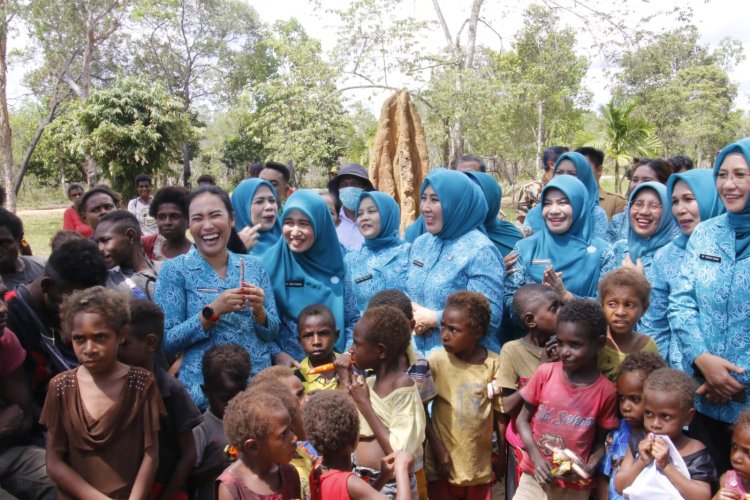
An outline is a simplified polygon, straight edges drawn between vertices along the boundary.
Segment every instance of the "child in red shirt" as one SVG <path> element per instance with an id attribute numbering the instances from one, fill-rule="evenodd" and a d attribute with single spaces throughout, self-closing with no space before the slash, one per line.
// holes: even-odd
<path id="1" fill-rule="evenodd" d="M 604 444 L 607 431 L 618 427 L 619 422 L 616 415 L 617 393 L 614 385 L 597 370 L 597 352 L 605 344 L 607 323 L 600 305 L 588 299 L 575 299 L 560 309 L 557 321 L 557 351 L 561 362 L 541 364 L 520 394 L 525 403 L 517 419 L 517 426 L 526 450 L 520 466 L 523 472 L 514 499 L 519 500 L 546 498 L 551 500 L 561 498 L 587 500 L 594 485 L 590 479 L 585 479 L 573 471 L 563 474 L 558 473 L 561 464 L 553 462 L 551 448 L 568 449 L 581 459 L 580 466 L 589 476 L 593 475 L 604 454 Z"/>

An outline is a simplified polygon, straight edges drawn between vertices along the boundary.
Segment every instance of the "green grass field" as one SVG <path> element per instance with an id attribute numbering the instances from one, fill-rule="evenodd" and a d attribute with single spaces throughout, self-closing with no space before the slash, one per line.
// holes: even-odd
<path id="1" fill-rule="evenodd" d="M 53 209 L 45 209 L 37 210 L 19 209 L 16 214 L 23 220 L 25 233 L 25 237 L 31 246 L 34 255 L 47 256 L 50 254 L 50 239 L 56 232 L 62 229 L 64 208 L 57 208 Z"/>

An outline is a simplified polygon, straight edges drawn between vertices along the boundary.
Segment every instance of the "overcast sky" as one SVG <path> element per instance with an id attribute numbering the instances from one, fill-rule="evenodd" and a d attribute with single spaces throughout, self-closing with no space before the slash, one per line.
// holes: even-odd
<path id="1" fill-rule="evenodd" d="M 673 0 L 664 0 L 648 3 L 637 0 L 630 0 L 629 5 L 636 11 L 630 19 L 640 19 L 646 10 L 656 7 L 665 9 L 674 4 L 693 8 L 693 23 L 698 26 L 704 44 L 714 47 L 725 37 L 737 38 L 743 45 L 747 59 L 733 70 L 729 77 L 740 86 L 736 103 L 739 108 L 750 109 L 750 59 L 750 30 L 747 26 L 750 15 L 750 2 L 742 0 L 682 0 L 678 3 Z M 335 35 L 336 17 L 324 10 L 349 4 L 348 0 L 319 0 L 324 8 L 316 9 L 310 0 L 290 0 L 262 1 L 246 0 L 258 11 L 262 20 L 269 23 L 294 16 L 302 23 L 308 33 L 321 41 L 325 50 L 330 50 L 336 43 Z M 482 15 L 503 37 L 503 43 L 507 49 L 522 21 L 522 12 L 530 2 L 518 0 L 485 0 Z M 585 81 L 586 86 L 594 93 L 594 106 L 609 101 L 610 93 L 606 79 L 601 77 L 602 63 L 595 54 L 588 54 L 591 58 L 591 66 Z M 467 16 L 471 5 L 471 0 L 441 0 L 441 6 L 445 17 L 454 33 Z M 404 0 L 404 5 L 412 15 L 419 19 L 436 20 L 431 0 Z M 377 116 L 381 104 L 389 92 L 365 93 L 351 97 L 364 101 Z M 497 35 L 480 24 L 478 41 L 495 49 L 501 49 L 501 42 Z M 654 30 L 669 30 L 678 26 L 676 19 L 661 18 L 649 26 Z M 437 49 L 444 45 L 444 38 L 441 30 L 437 27 L 425 42 Z M 588 35 L 582 31 L 580 43 L 582 53 L 587 52 L 586 47 L 591 39 L 585 40 Z M 610 0 L 601 3 L 603 9 L 612 4 L 622 4 L 626 0 Z M 576 20 L 571 14 L 563 18 L 564 23 L 574 27 Z M 572 1 L 561 0 L 566 4 L 573 5 Z"/>

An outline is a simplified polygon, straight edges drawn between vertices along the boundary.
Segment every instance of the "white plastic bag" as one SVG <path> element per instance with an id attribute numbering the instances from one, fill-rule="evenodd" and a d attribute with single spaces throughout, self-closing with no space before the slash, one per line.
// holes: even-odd
<path id="1" fill-rule="evenodd" d="M 682 500 L 683 498 L 677 489 L 666 476 L 657 466 L 654 459 L 650 464 L 645 467 L 630 486 L 624 489 L 623 494 L 624 498 L 631 500 Z M 689 478 L 690 476 L 686 465 L 675 446 L 667 436 L 663 435 L 654 435 L 654 437 L 663 440 L 667 445 L 669 449 L 669 456 L 672 464 L 680 473 Z"/>

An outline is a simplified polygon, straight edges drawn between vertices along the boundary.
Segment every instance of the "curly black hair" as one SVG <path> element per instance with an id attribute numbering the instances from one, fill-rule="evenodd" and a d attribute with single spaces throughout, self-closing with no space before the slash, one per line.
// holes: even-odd
<path id="1" fill-rule="evenodd" d="M 301 330 L 301 326 L 306 318 L 313 316 L 319 316 L 323 317 L 334 332 L 336 331 L 336 324 L 335 319 L 330 309 L 323 304 L 314 304 L 304 307 L 297 316 L 297 323 L 298 329 Z"/>
<path id="2" fill-rule="evenodd" d="M 130 332 L 136 337 L 143 341 L 148 334 L 156 334 L 158 341 L 158 346 L 161 346 L 164 334 L 164 314 L 161 308 L 156 304 L 148 300 L 131 297 L 129 305 L 130 307 Z"/>
<path id="3" fill-rule="evenodd" d="M 80 199 L 76 207 L 76 209 L 81 217 L 85 218 L 85 212 L 86 204 L 93 195 L 101 193 L 109 196 L 112 200 L 115 207 L 120 207 L 121 196 L 110 187 L 102 184 L 94 187 L 85 192 Z"/>
<path id="4" fill-rule="evenodd" d="M 130 318 L 129 305 L 129 299 L 127 294 L 100 286 L 95 286 L 90 288 L 75 291 L 64 299 L 60 313 L 62 330 L 65 337 L 70 338 L 76 313 L 85 312 L 96 313 L 104 319 L 109 327 L 120 335 L 123 329 L 128 323 Z"/>
<path id="5" fill-rule="evenodd" d="M 692 378 L 684 372 L 670 368 L 665 367 L 656 370 L 649 375 L 644 384 L 643 392 L 645 397 L 648 392 L 670 393 L 675 395 L 681 408 L 686 410 L 694 407 L 694 396 L 696 388 L 696 384 Z"/>
<path id="6" fill-rule="evenodd" d="M 70 230 L 62 230 L 55 233 L 50 240 L 50 247 L 53 252 L 65 243 L 70 241 L 83 239 L 82 235 L 76 231 Z"/>
<path id="7" fill-rule="evenodd" d="M 598 287 L 599 297 L 603 303 L 608 290 L 613 287 L 628 287 L 634 290 L 640 301 L 644 312 L 648 308 L 650 300 L 651 285 L 642 273 L 633 269 L 625 268 L 619 268 L 604 275 L 599 282 Z"/>
<path id="8" fill-rule="evenodd" d="M 558 328 L 561 323 L 571 323 L 580 324 L 589 334 L 591 341 L 595 340 L 606 335 L 608 325 L 602 307 L 598 302 L 588 299 L 573 299 L 562 307 L 559 311 L 557 321 Z"/>
<path id="9" fill-rule="evenodd" d="M 291 377 L 297 378 L 292 368 L 282 365 L 275 365 L 263 369 L 254 376 L 251 381 L 251 387 L 268 381 L 277 382 L 283 379 Z"/>
<path id="10" fill-rule="evenodd" d="M 750 409 L 745 409 L 740 413 L 737 421 L 732 428 L 735 430 L 741 428 L 747 431 L 750 431 Z"/>
<path id="11" fill-rule="evenodd" d="M 643 374 L 644 379 L 657 370 L 667 366 L 663 358 L 657 353 L 641 351 L 634 353 L 628 354 L 618 368 L 618 377 L 625 373 L 637 372 Z"/>
<path id="12" fill-rule="evenodd" d="M 281 399 L 275 395 L 262 391 L 252 391 L 248 389 L 237 394 L 228 404 L 225 411 L 223 421 L 224 429 L 228 442 L 241 451 L 247 439 L 262 439 L 267 436 L 271 429 L 271 415 L 276 412 L 287 411 Z"/>
<path id="13" fill-rule="evenodd" d="M 382 344 L 388 347 L 388 356 L 391 360 L 398 356 L 402 356 L 408 347 L 411 339 L 411 329 L 410 324 L 405 315 L 397 308 L 389 306 L 368 307 L 359 321 L 366 325 L 365 334 L 365 340 L 374 345 Z"/>
<path id="14" fill-rule="evenodd" d="M 276 380 L 264 380 L 259 383 L 254 383 L 249 387 L 248 391 L 253 392 L 262 392 L 274 395 L 280 399 L 288 411 L 293 422 L 299 417 L 300 409 L 300 402 L 289 390 L 284 384 Z"/>
<path id="15" fill-rule="evenodd" d="M 324 457 L 330 454 L 340 452 L 348 447 L 352 448 L 356 445 L 359 434 L 359 418 L 357 410 L 350 396 L 343 391 L 331 390 L 320 390 L 311 393 L 303 411 L 303 422 L 307 438 L 318 452 Z"/>
<path id="16" fill-rule="evenodd" d="M 457 291 L 448 296 L 445 303 L 444 310 L 450 309 L 463 310 L 469 320 L 472 327 L 482 332 L 482 336 L 486 333 L 490 323 L 491 311 L 488 299 L 482 293 L 467 291 Z"/>
<path id="17" fill-rule="evenodd" d="M 387 289 L 378 292 L 370 298 L 367 308 L 387 305 L 401 310 L 410 322 L 414 319 L 412 304 L 408 296 L 402 291 L 394 289 Z"/>
<path id="18" fill-rule="evenodd" d="M 0 227 L 6 227 L 16 241 L 20 242 L 24 235 L 24 228 L 21 219 L 15 214 L 4 208 L 0 208 Z"/>
<path id="19" fill-rule="evenodd" d="M 246 384 L 251 371 L 251 361 L 249 353 L 242 346 L 232 343 L 227 343 L 213 346 L 206 351 L 203 356 L 201 369 L 205 383 L 220 383 L 227 378 L 236 381 L 244 381 Z"/>
<path id="20" fill-rule="evenodd" d="M 531 312 L 532 308 L 539 305 L 540 298 L 548 295 L 553 296 L 559 300 L 559 296 L 554 289 L 546 285 L 536 283 L 520 286 L 513 296 L 512 302 L 513 312 L 521 323 L 525 314 Z"/>
<path id="21" fill-rule="evenodd" d="M 155 193 L 149 208 L 149 215 L 156 219 L 159 208 L 162 204 L 169 203 L 176 205 L 180 210 L 186 219 L 188 216 L 188 209 L 187 200 L 189 192 L 186 188 L 179 186 L 168 186 L 160 189 Z"/>
<path id="22" fill-rule="evenodd" d="M 93 241 L 86 239 L 76 239 L 63 244 L 53 251 L 46 264 L 45 271 L 46 275 L 57 281 L 66 288 L 77 289 L 82 289 L 105 284 L 107 277 L 107 269 L 104 256 Z"/>

